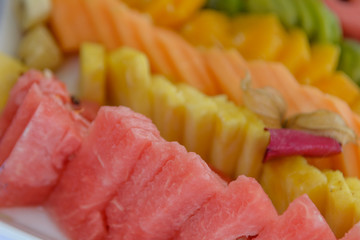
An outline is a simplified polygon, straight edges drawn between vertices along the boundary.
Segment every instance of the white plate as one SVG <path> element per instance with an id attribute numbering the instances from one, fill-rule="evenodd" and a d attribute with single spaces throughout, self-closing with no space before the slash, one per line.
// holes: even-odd
<path id="1" fill-rule="evenodd" d="M 66 240 L 67 238 L 62 234 L 41 206 L 29 208 L 16 208 L 0 209 L 0 240 Z M 0 52 L 15 56 L 17 47 L 21 36 L 21 32 L 18 27 L 18 20 L 14 10 L 18 0 L 0 0 Z M 75 93 L 77 89 L 76 85 L 77 81 L 78 61 L 76 57 L 70 59 L 58 73 L 60 79 L 67 79 L 66 83 L 70 90 L 71 95 Z"/>

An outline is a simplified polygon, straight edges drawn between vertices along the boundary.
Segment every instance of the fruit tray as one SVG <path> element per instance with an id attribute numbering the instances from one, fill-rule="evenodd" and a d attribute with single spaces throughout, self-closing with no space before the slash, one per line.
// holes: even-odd
<path id="1" fill-rule="evenodd" d="M 0 240 L 66 240 L 66 238 L 58 229 L 46 213 L 41 207 L 34 207 L 32 208 L 23 208 L 1 209 L 0 212 Z M 17 19 L 15 15 L 11 14 L 14 7 L 17 1 L 15 0 L 0 0 L 0 51 L 12 55 L 15 53 L 15 47 L 17 44 L 20 37 L 20 32 L 17 27 Z M 75 61 L 70 60 L 68 66 L 73 64 Z M 70 75 L 76 75 L 73 71 Z"/>

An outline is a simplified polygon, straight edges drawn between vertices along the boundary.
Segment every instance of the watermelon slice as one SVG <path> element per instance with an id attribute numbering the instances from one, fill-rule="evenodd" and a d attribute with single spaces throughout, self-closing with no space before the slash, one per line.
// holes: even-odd
<path id="1" fill-rule="evenodd" d="M 117 197 L 111 201 L 106 210 L 108 224 L 115 228 L 115 226 L 123 223 L 127 216 L 127 209 L 134 203 L 134 199 L 137 199 L 140 192 L 142 192 L 148 182 L 153 180 L 154 177 L 159 173 L 166 162 L 180 156 L 184 156 L 187 150 L 176 142 L 158 141 L 153 143 L 150 147 L 145 150 L 136 164 L 131 176 L 127 182 L 117 190 Z M 115 230 L 111 229 L 111 233 Z M 116 235 L 112 233 L 109 235 Z"/>
<path id="2" fill-rule="evenodd" d="M 112 201 L 107 210 L 107 216 L 109 216 L 109 234 L 108 239 L 143 239 L 152 240 L 172 239 L 185 221 L 192 215 L 207 201 L 216 193 L 220 191 L 226 186 L 224 181 L 220 179 L 218 175 L 211 171 L 204 161 L 197 154 L 184 152 L 178 149 L 176 158 L 169 160 L 163 167 L 160 173 L 156 175 L 152 181 L 150 181 L 142 191 L 137 193 L 131 205 L 126 206 L 126 218 L 117 219 L 117 213 L 123 216 L 123 206 L 116 204 L 121 201 L 122 195 L 117 195 Z"/>
<path id="3" fill-rule="evenodd" d="M 18 139 L 20 137 L 37 108 L 41 101 L 44 96 L 39 88 L 38 84 L 33 84 L 25 97 L 23 103 L 19 107 L 4 135 L 0 142 L 0 165 L 7 159 Z"/>
<path id="4" fill-rule="evenodd" d="M 205 204 L 183 225 L 179 234 L 175 239 L 179 240 L 182 239 L 186 240 L 191 239 L 222 240 L 231 240 L 258 235 L 261 230 L 278 216 L 276 211 L 270 200 L 255 179 L 243 176 L 239 176 L 235 181 L 231 182 L 227 188 L 220 192 L 213 198 Z"/>
<path id="5" fill-rule="evenodd" d="M 24 100 L 29 90 L 34 83 L 38 84 L 41 91 L 44 95 L 55 95 L 64 103 L 70 102 L 70 99 L 64 83 L 58 81 L 52 76 L 44 76 L 41 72 L 34 70 L 28 70 L 24 75 L 20 77 L 15 85 L 12 89 L 7 103 L 0 117 L 0 142 L 7 129 L 11 123 L 19 107 Z"/>
<path id="6" fill-rule="evenodd" d="M 12 149 L 9 155 L 1 166 L 0 171 L 0 206 L 11 206 L 34 205 L 43 203 L 57 182 L 66 160 L 80 145 L 82 141 L 82 137 L 75 119 L 72 114 L 63 104 L 58 98 L 50 97 L 44 97 L 41 101 L 36 110 Z M 20 107 L 20 112 L 26 112 L 25 106 L 33 107 L 27 102 L 24 102 Z M 32 101 L 27 98 L 25 98 L 26 101 Z"/>
<path id="7" fill-rule="evenodd" d="M 360 222 L 359 222 L 353 226 L 345 235 L 344 237 L 339 240 L 359 240 L 360 238 Z"/>
<path id="8" fill-rule="evenodd" d="M 104 210 L 108 203 L 113 197 L 117 190 L 128 178 L 136 162 L 140 158 L 144 151 L 151 146 L 152 142 L 161 141 L 159 133 L 155 126 L 143 115 L 136 113 L 125 107 L 101 107 L 89 130 L 89 134 L 86 138 L 77 156 L 69 163 L 52 195 L 50 197 L 46 205 L 50 213 L 68 235 L 73 239 L 101 239 L 105 236 L 107 231 L 104 216 Z"/>
<path id="9" fill-rule="evenodd" d="M 254 240 L 304 240 L 335 240 L 336 238 L 328 225 L 316 207 L 311 201 L 307 195 L 302 195 L 293 201 L 283 215 L 282 215 L 273 221 L 264 228 Z"/>

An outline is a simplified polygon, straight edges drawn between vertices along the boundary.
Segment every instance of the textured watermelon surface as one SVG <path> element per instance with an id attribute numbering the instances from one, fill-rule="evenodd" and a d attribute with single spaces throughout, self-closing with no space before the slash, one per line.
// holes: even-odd
<path id="1" fill-rule="evenodd" d="M 117 189 L 122 184 L 127 180 L 136 162 L 144 150 L 150 146 L 152 142 L 160 140 L 159 132 L 149 119 L 124 107 L 115 108 L 109 107 L 102 107 L 99 111 L 96 118 L 89 129 L 89 134 L 84 141 L 82 146 L 75 158 L 69 163 L 60 181 L 46 204 L 48 209 L 54 218 L 71 237 L 75 239 L 98 239 L 106 235 L 106 231 L 103 213 L 105 207 L 114 195 Z"/>
<path id="2" fill-rule="evenodd" d="M 189 239 L 224 240 L 232 240 L 241 237 L 249 237 L 258 235 L 263 228 L 277 217 L 277 213 L 270 200 L 261 187 L 254 179 L 243 176 L 239 176 L 236 180 L 231 182 L 228 187 L 219 192 L 199 209 L 195 214 L 188 219 L 182 227 L 178 235 L 175 239 L 184 240 Z"/>
<path id="3" fill-rule="evenodd" d="M 158 141 L 152 143 L 150 147 L 145 150 L 136 164 L 131 176 L 128 181 L 117 189 L 116 197 L 110 202 L 106 209 L 106 214 L 110 228 L 110 236 L 114 235 L 122 226 L 121 226 L 127 217 L 129 210 L 135 203 L 138 197 L 150 181 L 152 181 L 156 175 L 160 172 L 163 167 L 168 161 L 180 156 L 184 156 L 186 152 L 185 148 L 174 142 Z"/>
<path id="4" fill-rule="evenodd" d="M 325 220 L 322 216 L 319 211 L 307 195 L 302 195 L 296 199 L 291 203 L 286 211 L 280 216 L 265 227 L 255 239 L 258 240 L 305 240 L 335 240 L 336 238 L 328 225 Z"/>
<path id="5" fill-rule="evenodd" d="M 4 130 L 0 139 L 0 206 L 18 206 L 43 204 L 62 230 L 72 239 L 152 239 L 156 240 L 169 239 L 232 239 L 292 239 L 329 240 L 336 239 L 329 226 L 306 194 L 294 200 L 282 215 L 278 216 L 271 202 L 255 179 L 243 176 L 229 183 L 220 178 L 196 153 L 189 152 L 177 142 L 166 142 L 150 119 L 125 107 L 101 107 L 92 117 L 96 116 L 89 128 L 87 120 L 73 110 L 67 90 L 52 77 L 46 76 L 39 72 L 31 71 L 22 77 L 14 88 L 0 120 Z M 359 239 L 360 225 L 356 224 L 341 240 Z"/>
<path id="6" fill-rule="evenodd" d="M 29 90 L 33 84 L 38 84 L 41 91 L 44 95 L 54 95 L 58 97 L 64 104 L 70 101 L 69 95 L 64 84 L 62 82 L 58 81 L 52 76 L 45 76 L 41 72 L 34 70 L 30 70 L 20 77 L 15 85 L 12 89 L 7 103 L 4 109 L 1 114 L 0 119 L 0 139 L 1 139 L 9 126 L 19 107 L 22 103 Z"/>
<path id="7" fill-rule="evenodd" d="M 183 223 L 200 208 L 202 204 L 210 198 L 217 192 L 224 188 L 225 184 L 216 174 L 212 172 L 203 160 L 196 153 L 178 152 L 177 157 L 168 161 L 164 166 L 159 174 L 154 177 L 153 181 L 149 182 L 145 188 L 136 196 L 132 205 L 127 207 L 127 214 L 126 219 L 119 224 L 110 224 L 110 239 L 118 239 L 120 235 L 122 239 L 172 239 Z M 112 219 L 117 219 L 115 214 Z M 117 205 L 113 205 L 114 210 Z"/>
<path id="8" fill-rule="evenodd" d="M 29 71 L 19 79 L 10 95 L 8 102 L 0 118 L 1 125 L 4 129 L 0 142 L 0 206 L 14 206 L 35 205 L 43 203 L 57 182 L 66 161 L 78 148 L 82 141 L 83 133 L 87 127 L 87 122 L 76 116 L 66 105 L 68 101 L 68 94 L 63 84 L 51 77 L 44 76 L 41 72 Z"/>
<path id="9" fill-rule="evenodd" d="M 1 187 L 0 190 L 0 206 L 34 205 L 42 203 L 55 185 L 57 181 L 67 157 L 77 149 L 81 143 L 81 137 L 76 128 L 67 110 L 53 98 L 47 97 L 39 104 L 34 114 L 14 146 L 11 152 L 4 162 L 1 167 L 0 176 Z"/>

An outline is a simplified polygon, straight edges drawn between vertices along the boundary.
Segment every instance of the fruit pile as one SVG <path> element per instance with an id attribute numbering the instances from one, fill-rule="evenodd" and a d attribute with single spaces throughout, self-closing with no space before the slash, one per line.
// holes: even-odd
<path id="1" fill-rule="evenodd" d="M 310 33 L 305 30 L 298 28 L 303 26 L 298 26 L 287 29 L 280 23 L 281 17 L 273 14 L 257 12 L 254 14 L 242 14 L 229 17 L 217 11 L 208 9 L 197 12 L 180 30 L 185 39 L 196 46 L 209 47 L 236 48 L 247 60 L 263 59 L 264 60 L 282 62 L 294 75 L 300 83 L 314 86 L 327 93 L 334 95 L 343 99 L 356 111 L 360 97 L 360 88 L 345 73 L 350 73 L 356 83 L 358 80 L 352 71 L 356 71 L 357 68 L 346 62 L 346 51 L 337 44 L 338 41 L 333 41 L 324 36 L 328 32 L 332 34 L 337 33 L 327 20 L 325 26 L 329 31 L 317 29 L 316 33 L 320 35 L 312 40 Z M 257 1 L 249 1 L 249 4 L 256 4 Z M 293 2 L 306 2 L 304 1 L 286 1 L 290 3 Z M 345 72 L 336 70 L 337 66 Z M 347 46 L 347 40 L 343 43 Z M 324 8 L 323 4 L 318 5 Z M 354 54 L 357 51 L 350 51 Z M 317 2 L 312 0 L 308 2 Z"/>
<path id="2" fill-rule="evenodd" d="M 360 118 L 356 113 L 360 107 L 360 89 L 339 68 L 356 81 L 358 74 L 356 40 L 342 40 L 341 30 L 335 16 L 322 2 L 314 0 L 298 1 L 232 1 L 170 1 L 66 0 L 35 0 L 43 7 L 36 7 L 28 0 L 24 6 L 23 38 L 19 48 L 19 61 L 0 54 L 1 102 L 0 109 L 8 102 L 1 115 L 0 128 L 0 149 L 1 177 L 0 200 L 2 206 L 45 204 L 60 226 L 74 239 L 99 239 L 106 234 L 116 239 L 120 235 L 127 239 L 167 239 L 175 236 L 180 239 L 255 239 L 294 239 L 293 234 L 299 239 L 355 239 L 359 237 L 360 181 Z M 331 156 L 305 157 L 304 140 L 296 149 L 290 149 L 290 155 L 303 155 L 283 158 L 276 154 L 264 164 L 266 157 L 277 151 L 289 152 L 290 143 L 296 142 L 295 135 L 285 138 L 290 127 L 331 138 L 338 150 L 341 142 L 342 152 Z M 31 68 L 56 70 L 69 54 L 78 55 L 80 60 L 79 103 L 47 72 L 45 76 L 32 70 L 18 80 L 9 97 L 9 92 L 21 73 Z M 179 144 L 168 143 L 161 138 L 183 144 L 188 151 L 196 152 L 215 170 L 232 182 L 226 186 L 197 156 L 187 153 Z M 99 107 L 104 104 L 123 105 L 150 118 L 159 130 L 161 137 L 149 120 L 124 108 Z M 318 139 L 309 141 L 306 146 L 321 154 L 329 150 L 327 141 L 322 153 L 316 146 Z M 34 168 L 40 169 L 35 178 L 25 173 Z M 31 150 L 34 154 L 29 162 L 22 164 Z M 277 211 L 283 214 L 279 217 L 267 198 L 268 194 Z M 254 180 L 241 175 L 256 177 L 263 189 Z M 298 222 L 303 223 L 301 228 L 296 227 Z M 229 216 L 230 211 L 237 213 Z"/>
<path id="3" fill-rule="evenodd" d="M 263 14 L 270 13 L 275 14 L 287 29 L 300 28 L 307 34 L 311 42 L 323 43 L 340 44 L 341 54 L 339 61 L 338 69 L 344 72 L 359 85 L 360 76 L 356 69 L 359 69 L 359 65 L 355 59 L 359 59 L 360 55 L 358 50 L 360 46 L 359 42 L 360 38 L 359 33 L 360 26 L 358 13 L 360 8 L 358 1 L 320 0 L 307 0 L 303 1 L 295 0 L 290 1 L 274 0 L 257 0 L 253 1 L 243 0 L 238 1 L 230 0 L 218 1 L 220 0 L 209 0 L 207 6 L 209 8 L 216 9 L 224 12 L 231 16 L 241 13 L 248 13 Z M 345 57 L 349 55 L 350 52 L 353 57 L 354 62 L 348 62 Z M 353 43 L 349 46 L 346 46 L 349 41 Z M 342 37 L 342 31 L 345 37 Z"/>
<path id="4" fill-rule="evenodd" d="M 100 108 L 90 126 L 69 104 L 70 98 L 63 84 L 58 81 L 50 74 L 31 70 L 24 74 L 14 86 L 4 112 L 0 118 L 3 128 L 0 145 L 0 156 L 5 160 L 1 162 L 0 207 L 43 205 L 70 239 L 235 239 L 286 239 L 290 237 L 294 239 L 336 239 L 330 228 L 316 207 L 305 194 L 295 199 L 282 215 L 278 215 L 269 198 L 255 179 L 244 176 L 240 176 L 228 184 L 209 168 L 207 164 L 195 153 L 189 152 L 177 142 L 168 142 L 161 137 L 159 132 L 150 119 L 123 106 L 117 107 L 104 106 Z"/>

